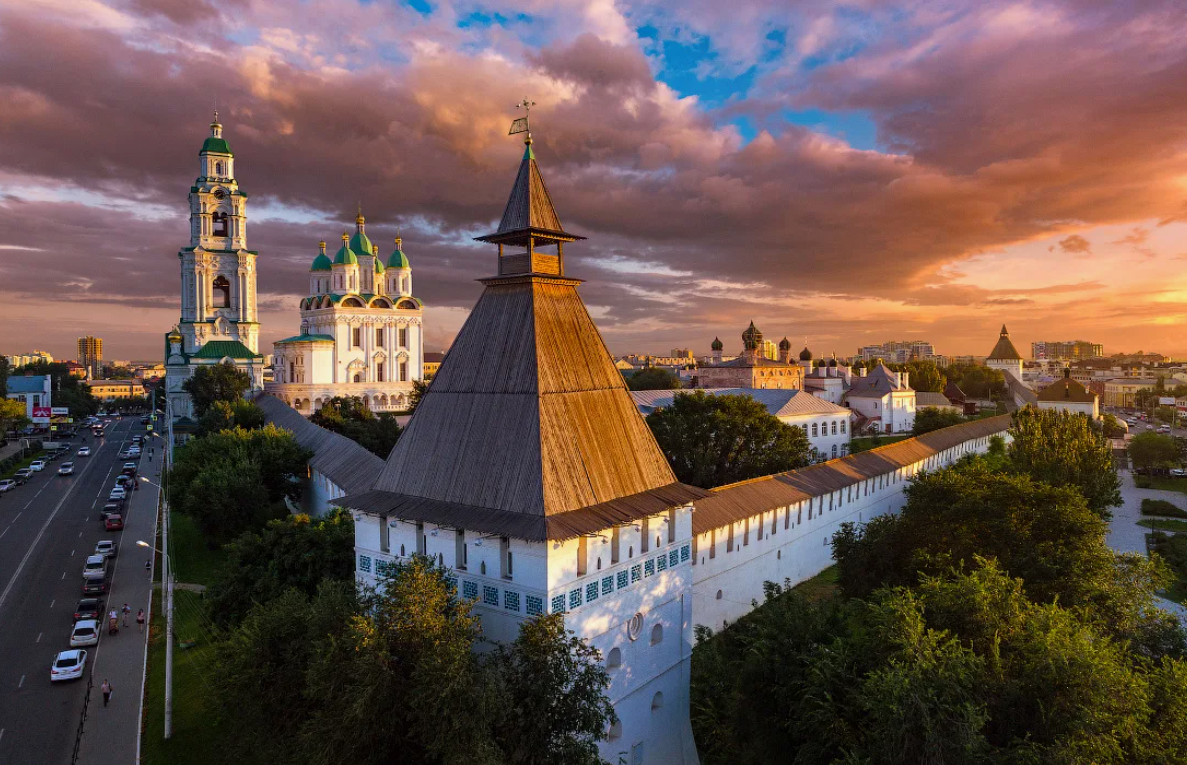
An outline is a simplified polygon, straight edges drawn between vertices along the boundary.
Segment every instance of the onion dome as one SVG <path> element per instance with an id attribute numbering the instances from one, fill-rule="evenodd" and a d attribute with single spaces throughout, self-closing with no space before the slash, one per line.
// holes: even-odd
<path id="1" fill-rule="evenodd" d="M 714 341 L 712 341 L 711 347 L 713 351 L 719 351 L 723 350 L 723 344 L 719 338 L 715 337 Z"/>
<path id="2" fill-rule="evenodd" d="M 410 269 L 409 262 L 402 250 L 402 237 L 396 237 L 394 241 L 395 243 L 395 249 L 388 258 L 387 267 L 389 268 Z"/>
<path id="3" fill-rule="evenodd" d="M 337 252 L 333 262 L 334 265 L 358 265 L 357 256 L 355 252 L 348 245 L 348 235 L 344 232 L 342 235 L 342 246 Z"/>
<path id="4" fill-rule="evenodd" d="M 206 138 L 200 151 L 200 155 L 207 153 L 224 154 L 229 156 L 233 156 L 228 144 L 222 136 L 222 126 L 218 120 L 218 112 L 215 110 L 213 119 L 210 125 L 211 135 Z"/>
<path id="5" fill-rule="evenodd" d="M 356 253 L 362 255 L 367 255 L 373 253 L 373 245 L 365 233 L 365 219 L 360 210 L 356 218 L 356 232 L 349 241 L 349 247 Z"/>
<path id="6" fill-rule="evenodd" d="M 179 331 L 175 326 L 167 335 L 167 340 L 170 342 L 175 342 L 179 343 L 183 341 L 183 337 Z"/>
<path id="7" fill-rule="evenodd" d="M 763 337 L 761 332 L 757 329 L 752 320 L 750 325 L 742 334 L 743 343 L 746 350 L 758 350 L 761 346 Z"/>
<path id="8" fill-rule="evenodd" d="M 785 337 L 779 342 L 778 346 L 779 350 L 784 351 L 790 351 L 791 347 L 791 343 L 787 337 Z"/>
<path id="9" fill-rule="evenodd" d="M 812 361 L 813 355 L 809 348 L 805 346 L 798 356 L 801 361 Z"/>
<path id="10" fill-rule="evenodd" d="M 379 275 L 383 274 L 385 269 L 381 259 L 379 258 L 378 247 L 377 245 L 372 245 L 372 254 L 375 260 L 375 273 Z"/>
<path id="11" fill-rule="evenodd" d="M 320 252 L 315 258 L 310 269 L 312 271 L 331 271 L 332 262 L 326 254 L 326 242 L 322 240 L 319 244 Z"/>
<path id="12" fill-rule="evenodd" d="M 833 368 L 837 367 L 838 363 L 835 357 L 828 360 L 828 367 Z"/>

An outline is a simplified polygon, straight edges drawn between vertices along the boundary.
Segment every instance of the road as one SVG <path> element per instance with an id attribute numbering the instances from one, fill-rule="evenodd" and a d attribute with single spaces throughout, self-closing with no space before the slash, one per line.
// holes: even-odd
<path id="1" fill-rule="evenodd" d="M 148 574 L 142 568 L 151 551 L 134 546 L 139 527 L 147 524 L 149 531 L 139 538 L 151 539 L 152 503 L 145 483 L 135 495 L 129 511 L 129 526 L 134 519 L 138 528 L 120 532 L 104 532 L 98 514 L 122 465 L 116 455 L 142 427 L 137 418 L 125 418 L 110 425 L 101 446 L 96 449 L 94 437 L 87 439 L 95 453 L 89 458 L 64 457 L 33 476 L 29 482 L 0 498 L 0 648 L 0 763 L 70 763 L 87 693 L 87 680 L 50 684 L 48 667 L 55 653 L 68 648 L 73 611 L 81 594 L 81 573 L 85 560 L 100 539 L 113 539 L 120 543 L 108 599 L 121 605 L 127 599 L 121 591 L 147 591 Z M 106 635 L 97 646 L 88 647 L 89 665 L 102 664 Z M 102 703 L 98 677 L 94 682 L 89 714 L 93 716 Z M 73 459 L 77 473 L 66 478 L 56 475 L 61 462 Z M 126 725 L 134 742 L 137 720 L 135 710 L 127 715 Z M 143 639 L 132 629 L 110 640 L 114 642 Z M 139 685 L 117 689 L 121 694 L 139 699 Z M 154 481 L 156 469 L 144 460 L 140 470 Z M 133 610 L 147 606 L 147 596 L 140 605 L 133 604 Z M 134 579 L 141 587 L 124 586 Z M 74 453 L 81 441 L 76 437 Z"/>

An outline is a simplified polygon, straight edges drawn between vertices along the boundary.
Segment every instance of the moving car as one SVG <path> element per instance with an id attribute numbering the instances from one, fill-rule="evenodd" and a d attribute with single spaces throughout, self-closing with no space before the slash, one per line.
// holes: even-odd
<path id="1" fill-rule="evenodd" d="M 34 472 L 38 472 L 43 471 L 47 464 L 47 461 L 44 459 L 39 459 L 34 461 L 29 465 L 29 469 Z"/>
<path id="2" fill-rule="evenodd" d="M 117 486 L 111 490 L 109 495 L 109 499 L 116 500 L 121 500 L 126 499 L 126 491 L 121 487 Z"/>
<path id="3" fill-rule="evenodd" d="M 73 617 L 76 621 L 83 619 L 98 619 L 104 614 L 104 600 L 96 598 L 81 598 L 77 605 Z"/>
<path id="4" fill-rule="evenodd" d="M 94 555 L 102 555 L 107 558 L 114 558 L 118 553 L 118 546 L 115 541 L 108 540 L 100 541 L 96 544 Z"/>
<path id="5" fill-rule="evenodd" d="M 83 676 L 88 655 L 85 650 L 73 649 L 57 653 L 51 667 L 51 682 L 79 679 Z"/>
<path id="6" fill-rule="evenodd" d="M 0 494 L 15 489 L 18 485 L 16 481 L 12 479 L 2 479 L 0 482 Z"/>
<path id="7" fill-rule="evenodd" d="M 77 455 L 79 457 L 86 457 L 90 456 L 91 452 L 89 447 L 83 446 L 78 450 Z"/>
<path id="8" fill-rule="evenodd" d="M 124 529 L 124 523 L 122 515 L 118 514 L 109 514 L 104 521 L 105 530 L 110 531 L 116 531 Z"/>
<path id="9" fill-rule="evenodd" d="M 58 474 L 61 475 L 72 475 L 74 472 L 74 462 L 65 462 L 59 467 Z"/>
<path id="10" fill-rule="evenodd" d="M 99 637 L 99 621 L 92 619 L 84 619 L 75 623 L 71 633 L 70 642 L 70 647 L 78 647 L 94 645 L 98 643 Z"/>

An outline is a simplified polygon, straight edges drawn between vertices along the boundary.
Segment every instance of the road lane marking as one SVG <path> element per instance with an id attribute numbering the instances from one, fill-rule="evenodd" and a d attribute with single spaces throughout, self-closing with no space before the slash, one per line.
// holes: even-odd
<path id="1" fill-rule="evenodd" d="M 14 517 L 13 521 L 15 524 L 15 521 L 19 519 L 19 518 L 23 512 L 22 510 L 20 513 L 19 511 L 15 517 Z"/>
<path id="2" fill-rule="evenodd" d="M 35 642 L 39 643 L 43 635 L 43 632 L 39 632 L 39 634 Z"/>
<path id="3" fill-rule="evenodd" d="M 81 530 L 79 533 L 79 537 L 80 539 L 83 533 Z"/>
<path id="4" fill-rule="evenodd" d="M 23 509 L 28 509 L 28 508 L 32 503 L 33 500 L 31 499 L 26 505 Z"/>
<path id="5" fill-rule="evenodd" d="M 75 555 L 76 551 L 77 550 L 72 550 L 72 552 L 71 556 L 73 557 Z"/>
<path id="6" fill-rule="evenodd" d="M 45 486 L 43 485 L 41 489 L 40 488 L 35 496 L 39 496 L 42 492 L 44 490 Z"/>
<path id="7" fill-rule="evenodd" d="M 11 526 L 8 528 L 7 528 L 2 532 L 0 532 L 0 538 L 2 538 L 7 532 Z"/>
<path id="8" fill-rule="evenodd" d="M 55 599 L 51 601 L 50 609 L 51 607 L 51 610 L 54 606 L 56 602 L 56 599 Z"/>
<path id="9" fill-rule="evenodd" d="M 18 690 L 23 687 L 23 684 L 25 680 L 26 676 L 27 675 L 22 675 L 22 676 L 18 684 Z"/>

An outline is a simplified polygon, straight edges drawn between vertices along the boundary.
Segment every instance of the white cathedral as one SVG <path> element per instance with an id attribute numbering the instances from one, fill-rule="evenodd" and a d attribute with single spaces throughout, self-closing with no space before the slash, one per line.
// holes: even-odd
<path id="1" fill-rule="evenodd" d="M 409 406 L 414 381 L 423 378 L 422 302 L 413 296 L 411 268 L 398 236 L 386 263 L 365 233 L 365 220 L 360 211 L 353 237 L 343 233 L 341 245 L 332 260 L 327 255 L 324 240 L 310 268 L 309 295 L 300 301 L 301 333 L 274 344 L 274 381 L 266 384 L 266 390 L 305 415 L 313 413 L 333 396 L 358 396 L 371 411 L 403 411 Z"/>
<path id="2" fill-rule="evenodd" d="M 166 335 L 166 389 L 173 419 L 193 417 L 192 402 L 181 387 L 198 367 L 231 362 L 251 377 L 253 391 L 263 388 L 265 359 L 258 351 L 259 327 L 256 294 L 256 252 L 246 248 L 246 194 L 239 189 L 234 172 L 234 157 L 223 135 L 217 112 L 199 153 L 201 173 L 189 190 L 190 224 L 190 244 L 180 250 L 181 316 L 175 328 Z"/>

